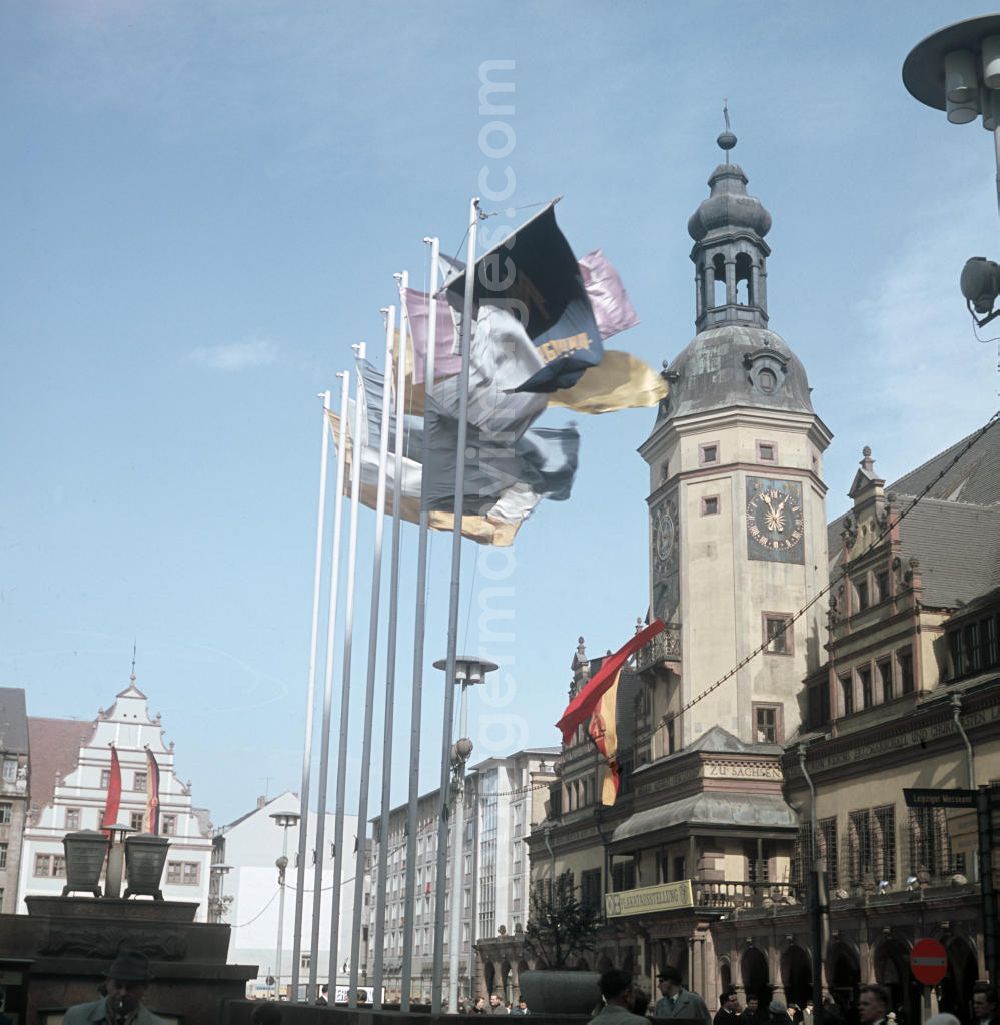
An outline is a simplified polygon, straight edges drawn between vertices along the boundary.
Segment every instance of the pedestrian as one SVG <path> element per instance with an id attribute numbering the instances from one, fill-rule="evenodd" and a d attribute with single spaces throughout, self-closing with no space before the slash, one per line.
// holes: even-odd
<path id="1" fill-rule="evenodd" d="M 859 1021 L 865 1025 L 882 1025 L 886 1018 L 890 1003 L 890 993 L 884 986 L 873 984 L 860 986 L 858 1007 Z"/>
<path id="2" fill-rule="evenodd" d="M 64 1025 L 86 1025 L 103 1022 L 112 1025 L 127 1022 L 131 1025 L 166 1025 L 165 1021 L 151 1012 L 143 1006 L 142 1000 L 151 978 L 147 956 L 137 950 L 121 950 L 105 974 L 107 979 L 107 995 L 96 1001 L 73 1006 L 69 1008 L 63 1018 Z"/>
<path id="3" fill-rule="evenodd" d="M 998 1018 L 998 991 L 996 986 L 979 984 L 974 987 L 973 994 L 973 1015 L 978 1025 L 1000 1025 L 1000 1018 Z"/>
<path id="4" fill-rule="evenodd" d="M 633 1014 L 645 1017 L 652 997 L 644 990 L 637 987 L 633 986 L 633 996 L 632 1005 L 630 1009 Z"/>
<path id="5" fill-rule="evenodd" d="M 704 1001 L 697 993 L 685 989 L 681 984 L 681 974 L 674 966 L 667 966 L 659 973 L 658 978 L 660 984 L 661 998 L 657 1000 L 654 1009 L 654 1018 L 674 1018 L 701 1019 L 707 1025 L 712 1025 L 712 1018 Z"/>
<path id="6" fill-rule="evenodd" d="M 633 1006 L 634 998 L 633 980 L 630 973 L 620 969 L 610 969 L 602 974 L 599 981 L 599 988 L 605 1004 L 590 1021 L 604 1025 L 648 1025 L 648 1020 L 634 1013 L 629 1008 Z"/>
<path id="7" fill-rule="evenodd" d="M 741 1025 L 741 1019 L 737 991 L 732 987 L 724 991 L 720 999 L 720 1008 L 716 1013 L 713 1019 L 713 1025 Z"/>
<path id="8" fill-rule="evenodd" d="M 510 1013 L 514 1015 L 526 1016 L 529 1012 L 525 999 L 521 996 L 518 1001 L 516 1007 L 513 1008 Z"/>
<path id="9" fill-rule="evenodd" d="M 319 995 L 314 1005 L 320 1006 L 324 1006 L 328 1005 L 328 994 L 329 986 L 325 984 L 320 987 Z"/>
<path id="10" fill-rule="evenodd" d="M 476 999 L 472 1008 L 471 1009 L 471 1013 L 476 1014 L 486 1014 L 485 998 L 481 996 Z"/>
<path id="11" fill-rule="evenodd" d="M 509 1013 L 507 1008 L 498 994 L 494 993 L 489 996 L 489 1006 L 486 1013 L 493 1015 L 505 1015 Z"/>
<path id="12" fill-rule="evenodd" d="M 762 1025 L 765 1016 L 761 1014 L 759 1007 L 759 999 L 756 993 L 747 993 L 746 998 L 746 1005 L 741 1014 L 741 1025 Z"/>
<path id="13" fill-rule="evenodd" d="M 768 1010 L 769 1015 L 766 1025 L 789 1025 L 790 1021 L 786 1005 L 781 1000 L 773 999 L 770 1004 Z"/>
<path id="14" fill-rule="evenodd" d="M 787 1007 L 787 1015 L 793 1025 L 799 1025 L 802 1021 L 802 1012 L 799 1005 L 790 1002 Z"/>
<path id="15" fill-rule="evenodd" d="M 802 1021 L 803 1025 L 814 1025 L 815 1017 L 815 1008 L 814 1001 L 810 999 L 811 1000 L 807 1000 L 802 1010 Z"/>

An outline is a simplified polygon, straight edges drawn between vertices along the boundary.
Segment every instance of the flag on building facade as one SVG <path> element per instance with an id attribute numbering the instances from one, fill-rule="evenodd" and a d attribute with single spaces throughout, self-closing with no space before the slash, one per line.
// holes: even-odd
<path id="1" fill-rule="evenodd" d="M 556 726 L 562 732 L 563 744 L 569 744 L 577 727 L 590 719 L 604 694 L 617 682 L 619 672 L 629 658 L 647 644 L 666 627 L 660 619 L 655 621 L 635 635 L 616 652 L 604 658 L 598 670 L 568 705 Z"/>
<path id="2" fill-rule="evenodd" d="M 147 746 L 146 751 L 147 764 L 146 783 L 146 807 L 143 819 L 143 832 L 158 835 L 159 831 L 159 767 L 152 752 Z"/>
<path id="3" fill-rule="evenodd" d="M 603 343 L 576 257 L 555 221 L 554 202 L 477 260 L 474 281 L 474 303 L 477 308 L 489 305 L 515 314 L 536 347 L 541 363 L 540 368 L 517 385 L 519 391 L 544 393 L 572 387 L 589 368 L 599 364 L 603 354 Z M 456 270 L 445 283 L 443 290 L 454 308 L 462 309 L 465 274 Z"/>
<path id="4" fill-rule="evenodd" d="M 120 764 L 116 748 L 111 746 L 111 764 L 105 806 L 101 822 L 101 828 L 104 832 L 110 827 L 117 824 L 120 802 L 122 785 Z"/>

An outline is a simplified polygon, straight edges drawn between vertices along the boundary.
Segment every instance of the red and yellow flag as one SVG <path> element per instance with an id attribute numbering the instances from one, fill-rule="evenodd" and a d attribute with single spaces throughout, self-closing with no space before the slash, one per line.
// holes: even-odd
<path id="1" fill-rule="evenodd" d="M 592 716 L 605 692 L 618 682 L 618 675 L 628 658 L 645 646 L 658 634 L 665 629 L 665 624 L 658 619 L 632 638 L 616 652 L 604 658 L 598 671 L 568 705 L 557 725 L 562 734 L 564 744 L 569 744 L 576 728 Z"/>
<path id="2" fill-rule="evenodd" d="M 101 831 L 107 831 L 109 827 L 116 825 L 118 817 L 122 786 L 120 765 L 116 749 L 112 744 L 111 749 L 111 764 L 106 801 L 101 823 Z"/>
<path id="3" fill-rule="evenodd" d="M 620 781 L 620 769 L 617 756 L 618 752 L 617 700 L 622 669 L 618 668 L 612 683 L 600 698 L 591 718 L 588 733 L 603 760 L 600 767 L 600 796 L 602 804 L 609 806 L 615 803 L 619 791 Z"/>

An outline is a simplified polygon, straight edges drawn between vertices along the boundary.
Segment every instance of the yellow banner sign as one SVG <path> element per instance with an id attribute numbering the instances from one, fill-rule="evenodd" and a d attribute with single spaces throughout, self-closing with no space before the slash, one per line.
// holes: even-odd
<path id="1" fill-rule="evenodd" d="M 674 910 L 693 906 L 692 886 L 690 879 L 677 882 L 605 894 L 606 914 L 609 918 Z"/>

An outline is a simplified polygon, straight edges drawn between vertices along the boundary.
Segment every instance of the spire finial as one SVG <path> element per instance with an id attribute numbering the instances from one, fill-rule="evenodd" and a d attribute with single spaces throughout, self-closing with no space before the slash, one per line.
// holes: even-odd
<path id="1" fill-rule="evenodd" d="M 726 152 L 726 163 L 729 164 L 729 151 L 737 144 L 737 138 L 731 130 L 731 126 L 730 117 L 728 109 L 728 99 L 724 97 L 724 105 L 723 110 L 725 129 L 723 133 L 718 136 L 717 141 L 718 146 Z"/>
<path id="2" fill-rule="evenodd" d="M 136 656 L 136 642 L 134 639 L 133 646 L 133 651 L 131 664 L 131 668 L 130 681 L 135 684 L 136 678 L 135 672 Z"/>

